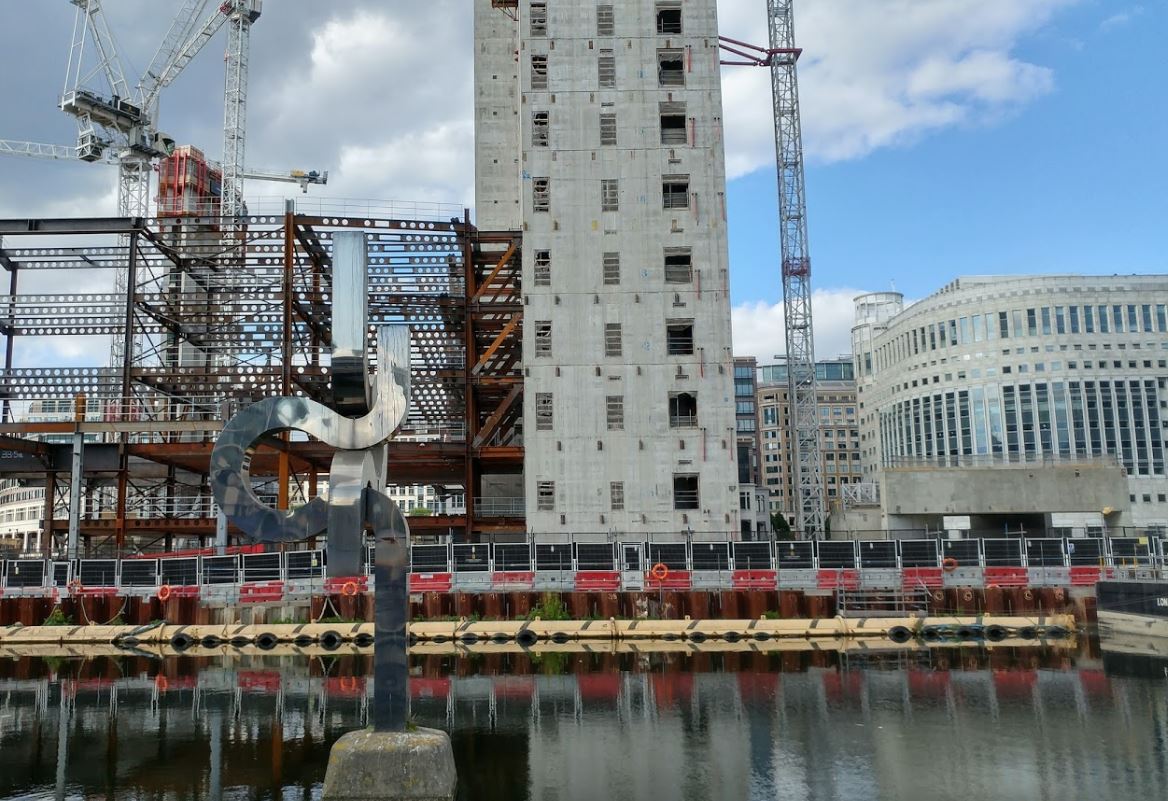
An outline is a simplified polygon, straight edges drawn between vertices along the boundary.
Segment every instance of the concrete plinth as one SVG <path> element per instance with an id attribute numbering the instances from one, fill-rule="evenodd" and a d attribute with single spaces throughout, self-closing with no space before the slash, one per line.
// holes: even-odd
<path id="1" fill-rule="evenodd" d="M 453 801 L 457 782 L 457 775 L 449 736 L 443 731 L 420 728 L 409 732 L 379 732 L 363 730 L 348 733 L 335 743 L 330 754 L 323 791 L 323 801 Z"/>

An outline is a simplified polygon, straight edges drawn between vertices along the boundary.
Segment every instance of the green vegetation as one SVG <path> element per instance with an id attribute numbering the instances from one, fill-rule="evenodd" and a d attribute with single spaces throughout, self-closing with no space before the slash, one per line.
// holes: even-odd
<path id="1" fill-rule="evenodd" d="M 408 516 L 415 517 L 422 517 L 433 516 L 434 512 L 428 508 L 424 507 L 416 507 L 408 512 Z"/>
<path id="2" fill-rule="evenodd" d="M 322 624 L 352 624 L 365 622 L 363 619 L 339 617 L 335 616 L 331 616 L 329 617 L 323 617 L 315 622 Z"/>
<path id="3" fill-rule="evenodd" d="M 782 513 L 775 513 L 771 515 L 771 525 L 775 535 L 775 539 L 782 541 L 787 541 L 795 539 L 793 533 L 785 517 Z"/>
<path id="4" fill-rule="evenodd" d="M 542 596 L 541 601 L 533 607 L 527 619 L 538 618 L 545 621 L 562 621 L 571 619 L 571 615 L 560 597 L 554 594 L 549 593 Z"/>
<path id="5" fill-rule="evenodd" d="M 55 607 L 45 620 L 43 625 L 48 626 L 69 626 L 73 625 L 72 618 L 64 614 L 60 607 Z"/>

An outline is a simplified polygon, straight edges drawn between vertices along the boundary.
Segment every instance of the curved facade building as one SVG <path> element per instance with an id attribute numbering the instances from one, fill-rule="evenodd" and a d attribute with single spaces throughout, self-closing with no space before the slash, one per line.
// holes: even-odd
<path id="1" fill-rule="evenodd" d="M 1168 276 L 1053 276 L 963 277 L 906 309 L 898 293 L 878 293 L 857 298 L 853 339 L 861 414 L 861 442 L 865 475 L 873 477 L 892 469 L 1003 467 L 1013 465 L 1121 465 L 1128 489 L 1122 504 L 1110 502 L 1099 511 L 1105 516 L 1131 504 L 1123 524 L 1162 527 L 1168 520 L 1168 477 L 1165 448 L 1168 427 Z M 993 498 L 976 502 L 992 506 Z"/>

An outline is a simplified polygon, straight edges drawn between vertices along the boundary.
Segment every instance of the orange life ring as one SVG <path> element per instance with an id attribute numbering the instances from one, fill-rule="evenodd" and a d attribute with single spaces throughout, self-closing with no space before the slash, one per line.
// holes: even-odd
<path id="1" fill-rule="evenodd" d="M 341 587 L 341 594 L 347 597 L 355 597 L 358 593 L 358 587 L 355 581 L 348 581 Z"/>
<path id="2" fill-rule="evenodd" d="M 161 692 L 166 692 L 169 686 L 167 677 L 160 674 L 156 676 L 155 682 L 157 689 Z"/>
<path id="3" fill-rule="evenodd" d="M 355 692 L 358 688 L 357 678 L 353 676 L 349 676 L 347 677 L 341 677 L 340 684 L 341 690 L 347 692 Z"/>
<path id="4" fill-rule="evenodd" d="M 157 592 L 157 600 L 164 602 L 170 599 L 172 595 L 172 588 L 167 584 L 163 584 Z"/>
<path id="5" fill-rule="evenodd" d="M 945 557 L 942 562 L 942 566 L 945 572 L 949 572 L 950 573 L 956 570 L 959 566 L 958 560 L 952 557 Z"/>
<path id="6" fill-rule="evenodd" d="M 658 581 L 663 581 L 669 576 L 669 569 L 664 563 L 658 562 L 651 567 L 650 574 L 651 577 Z"/>
<path id="7" fill-rule="evenodd" d="M 74 578 L 67 583 L 66 588 L 71 595 L 81 594 L 83 587 L 82 583 L 79 578 Z"/>

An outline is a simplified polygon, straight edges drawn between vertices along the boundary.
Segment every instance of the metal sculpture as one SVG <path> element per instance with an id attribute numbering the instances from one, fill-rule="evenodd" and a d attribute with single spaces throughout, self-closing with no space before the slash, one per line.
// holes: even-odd
<path id="1" fill-rule="evenodd" d="M 384 492 L 386 455 L 384 444 L 405 419 L 409 403 L 409 335 L 407 326 L 379 326 L 376 330 L 377 371 L 372 383 L 366 345 L 367 315 L 366 241 L 362 232 L 337 232 L 333 237 L 332 407 L 301 397 L 272 397 L 254 404 L 231 417 L 218 437 L 211 456 L 210 479 L 216 501 L 227 518 L 257 542 L 292 542 L 328 532 L 327 573 L 335 578 L 359 574 L 365 530 L 372 530 L 375 541 L 375 684 L 374 727 L 380 731 L 404 731 L 408 712 L 406 646 L 408 525 L 401 511 Z M 249 453 L 265 438 L 284 431 L 301 431 L 337 448 L 331 464 L 328 501 L 317 497 L 290 513 L 268 507 L 253 493 L 248 469 Z"/>

